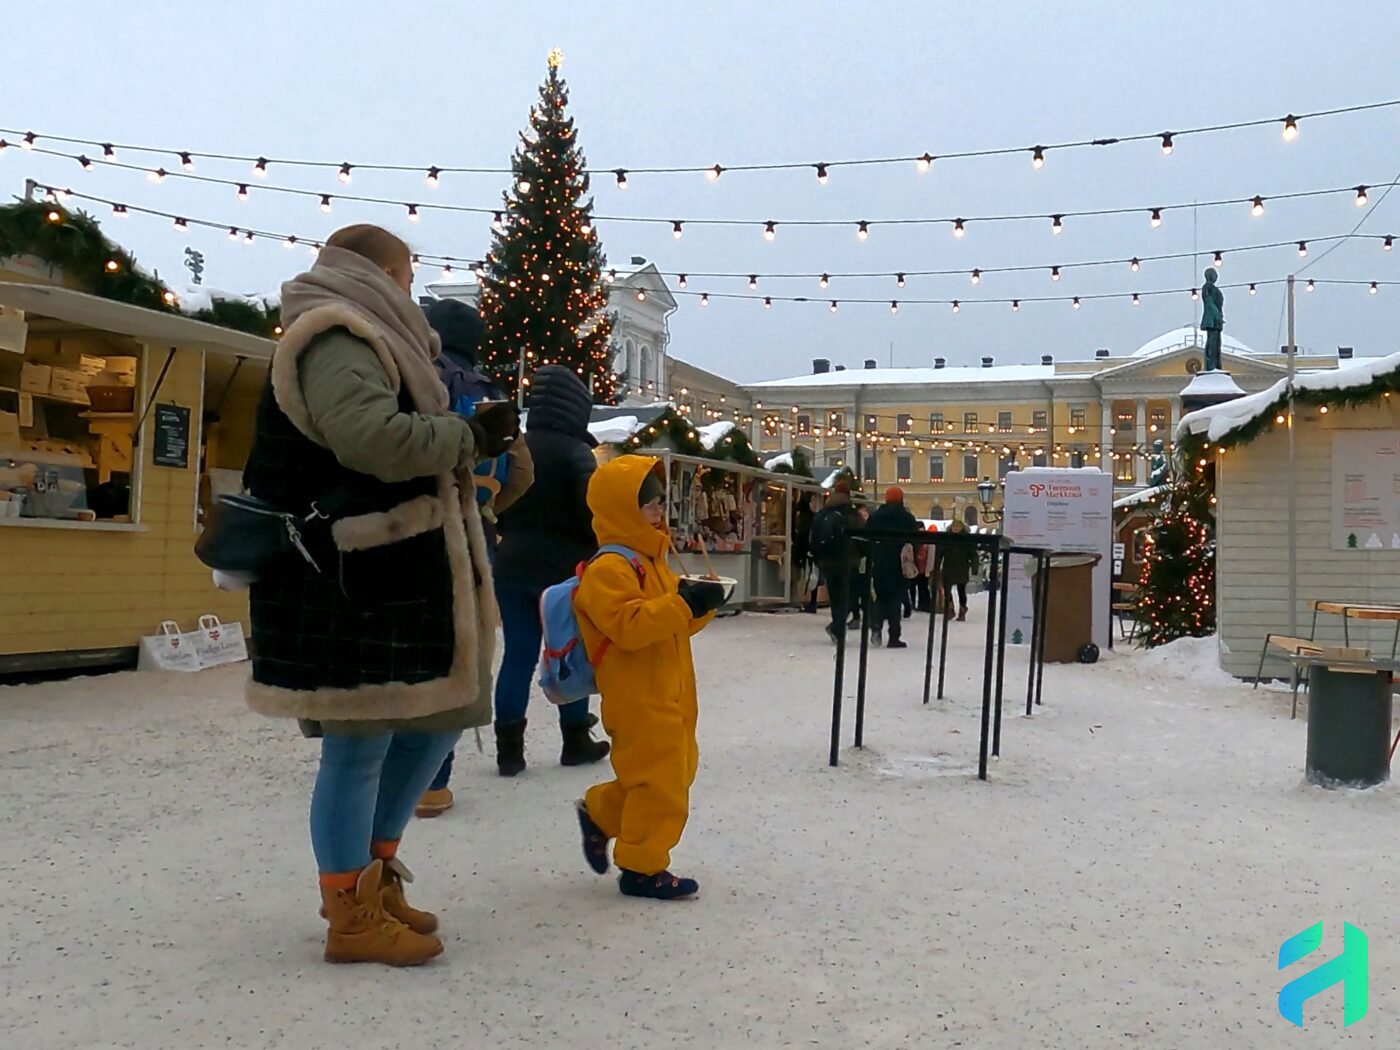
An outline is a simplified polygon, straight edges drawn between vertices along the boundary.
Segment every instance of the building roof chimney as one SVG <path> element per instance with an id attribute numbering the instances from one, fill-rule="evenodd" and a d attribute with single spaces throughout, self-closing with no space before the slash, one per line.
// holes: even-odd
<path id="1" fill-rule="evenodd" d="M 846 370 L 846 366 L 842 364 L 838 364 L 834 366 L 834 370 L 838 372 L 844 371 Z"/>
<path id="2" fill-rule="evenodd" d="M 812 360 L 812 374 L 824 374 L 831 372 L 831 363 L 829 359 L 818 358 Z"/>
<path id="3" fill-rule="evenodd" d="M 865 359 L 864 364 L 864 369 L 874 369 L 878 367 L 877 359 Z"/>
<path id="4" fill-rule="evenodd" d="M 1051 366 L 1054 362 L 1053 355 L 1046 354 L 1041 356 L 1041 362 L 1042 366 Z"/>
<path id="5" fill-rule="evenodd" d="M 1095 351 L 1095 360 L 1101 360 L 1109 358 L 1111 351 L 1107 348 L 1100 348 Z"/>
<path id="6" fill-rule="evenodd" d="M 634 255 L 631 258 L 631 265 L 639 267 L 645 265 L 647 261 L 645 257 Z"/>
<path id="7" fill-rule="evenodd" d="M 981 359 L 981 366 L 984 368 L 992 368 L 995 359 L 991 356 L 983 356 Z"/>
<path id="8" fill-rule="evenodd" d="M 935 370 L 940 370 L 946 368 L 946 359 L 942 357 L 935 357 L 934 362 L 934 366 Z"/>
<path id="9" fill-rule="evenodd" d="M 1354 348 L 1349 346 L 1343 347 L 1338 346 L 1338 360 L 1351 360 L 1354 355 Z"/>

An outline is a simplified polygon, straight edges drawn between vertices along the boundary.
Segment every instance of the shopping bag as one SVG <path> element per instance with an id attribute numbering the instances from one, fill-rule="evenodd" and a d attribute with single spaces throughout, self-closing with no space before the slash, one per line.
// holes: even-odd
<path id="1" fill-rule="evenodd" d="M 141 637 L 138 658 L 138 671 L 169 671 L 192 672 L 200 670 L 202 663 L 194 641 L 198 633 L 183 634 L 175 621 L 166 620 L 161 623 L 155 635 Z"/>
<path id="2" fill-rule="evenodd" d="M 236 621 L 225 625 L 214 614 L 205 614 L 199 618 L 199 629 L 189 635 L 203 669 L 249 659 L 242 624 Z"/>

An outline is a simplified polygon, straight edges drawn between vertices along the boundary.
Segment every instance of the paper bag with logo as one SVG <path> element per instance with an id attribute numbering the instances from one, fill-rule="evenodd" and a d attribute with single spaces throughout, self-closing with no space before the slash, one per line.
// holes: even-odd
<path id="1" fill-rule="evenodd" d="M 141 637 L 138 660 L 138 671 L 170 671 L 193 672 L 201 669 L 202 663 L 194 642 L 197 632 L 188 634 L 182 633 L 177 622 L 167 620 L 161 623 L 156 635 Z"/>
<path id="2" fill-rule="evenodd" d="M 225 625 L 214 614 L 205 614 L 199 618 L 199 630 L 188 635 L 203 667 L 208 668 L 249 659 L 242 624 L 236 621 Z"/>

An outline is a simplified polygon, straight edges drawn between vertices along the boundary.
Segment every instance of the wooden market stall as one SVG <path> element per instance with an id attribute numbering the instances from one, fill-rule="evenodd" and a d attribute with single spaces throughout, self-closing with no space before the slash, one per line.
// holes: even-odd
<path id="1" fill-rule="evenodd" d="M 1335 371 L 1300 374 L 1295 381 L 1291 455 L 1288 424 L 1289 401 L 1286 381 L 1266 391 L 1186 415 L 1176 433 L 1190 462 L 1215 464 L 1216 530 L 1216 604 L 1222 668 L 1241 679 L 1257 676 L 1267 635 L 1310 636 L 1333 647 L 1362 647 L 1373 657 L 1388 658 L 1396 642 L 1396 616 L 1357 615 L 1355 610 L 1394 608 L 1400 599 L 1400 354 L 1362 361 Z M 1293 669 L 1283 652 L 1270 652 L 1263 663 L 1263 677 L 1289 677 Z M 1291 502 L 1287 480 L 1291 472 L 1295 488 Z"/>
<path id="2" fill-rule="evenodd" d="M 172 313 L 137 307 L 57 285 L 0 281 L 0 673 L 61 668 L 118 666 L 132 662 L 140 639 L 170 619 L 190 631 L 202 613 L 247 623 L 246 597 L 219 591 L 191 550 L 212 493 L 234 486 L 252 438 L 254 408 L 274 342 Z"/>

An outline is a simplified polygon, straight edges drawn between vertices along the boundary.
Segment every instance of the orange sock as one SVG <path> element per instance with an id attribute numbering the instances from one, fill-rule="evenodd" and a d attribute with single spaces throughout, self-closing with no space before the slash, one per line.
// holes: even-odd
<path id="1" fill-rule="evenodd" d="M 335 873 L 321 872 L 318 877 L 321 887 L 337 890 L 354 890 L 363 869 L 352 871 Z"/>
<path id="2" fill-rule="evenodd" d="M 371 854 L 374 859 L 385 860 L 393 859 L 396 855 L 400 840 L 374 840 L 371 844 Z"/>

